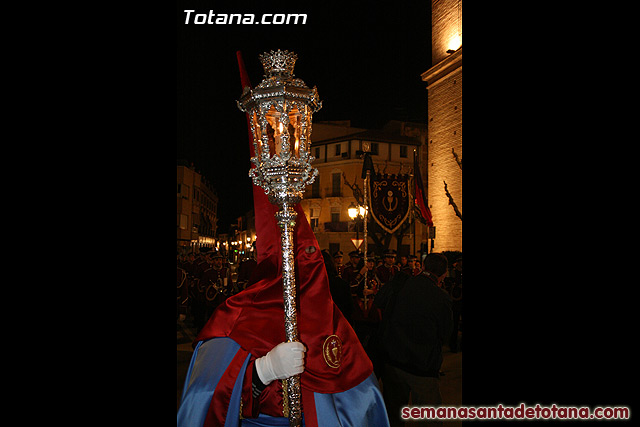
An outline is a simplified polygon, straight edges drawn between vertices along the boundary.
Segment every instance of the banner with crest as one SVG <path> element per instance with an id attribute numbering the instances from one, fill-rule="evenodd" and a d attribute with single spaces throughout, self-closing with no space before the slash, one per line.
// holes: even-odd
<path id="1" fill-rule="evenodd" d="M 404 222 L 408 218 L 410 211 L 409 174 L 387 175 L 389 174 L 372 173 L 370 176 L 370 212 L 377 223 L 387 232 L 393 234 Z"/>

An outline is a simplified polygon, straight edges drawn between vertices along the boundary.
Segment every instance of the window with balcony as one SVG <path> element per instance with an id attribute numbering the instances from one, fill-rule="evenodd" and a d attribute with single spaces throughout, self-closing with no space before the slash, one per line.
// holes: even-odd
<path id="1" fill-rule="evenodd" d="M 340 211 L 334 212 L 334 209 L 340 209 L 338 208 L 332 208 L 331 217 L 331 222 L 338 223 L 336 222 L 340 222 Z"/>
<path id="2" fill-rule="evenodd" d="M 348 230 L 348 222 L 344 221 L 344 222 L 337 221 L 339 222 L 325 222 L 324 225 L 324 231 L 327 232 L 347 232 Z"/>
<path id="3" fill-rule="evenodd" d="M 315 180 L 314 181 L 311 186 L 311 197 L 314 198 L 320 198 L 320 176 L 316 176 Z"/>
<path id="4" fill-rule="evenodd" d="M 310 225 L 313 231 L 317 231 L 319 224 L 320 208 L 318 207 L 311 207 L 310 210 Z"/>
<path id="5" fill-rule="evenodd" d="M 188 219 L 187 215 L 182 214 L 178 214 L 178 228 L 180 228 L 182 230 L 186 230 L 188 226 Z"/>
<path id="6" fill-rule="evenodd" d="M 314 232 L 318 230 L 317 229 L 319 225 L 319 218 L 311 218 L 310 225 L 312 229 Z"/>
<path id="7" fill-rule="evenodd" d="M 188 200 L 189 198 L 190 187 L 187 185 L 183 184 L 181 187 L 181 197 Z"/>
<path id="8" fill-rule="evenodd" d="M 332 173 L 332 192 L 331 196 L 334 197 L 340 197 L 341 195 L 341 173 Z"/>

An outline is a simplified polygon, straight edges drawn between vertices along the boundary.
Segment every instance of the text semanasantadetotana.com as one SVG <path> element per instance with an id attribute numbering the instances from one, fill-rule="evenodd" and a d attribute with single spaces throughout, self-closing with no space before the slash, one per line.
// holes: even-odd
<path id="1" fill-rule="evenodd" d="M 522 403 L 517 407 L 499 405 L 495 406 L 480 406 L 474 407 L 468 406 L 452 407 L 406 406 L 401 409 L 400 417 L 404 420 L 431 419 L 451 420 L 456 419 L 472 420 L 477 419 L 494 419 L 515 420 L 538 419 L 572 419 L 576 420 L 597 419 L 630 419 L 630 411 L 628 407 L 610 407 L 606 406 L 596 407 L 592 410 L 588 407 L 566 406 L 558 406 L 554 403 L 550 406 L 542 406 L 538 404 L 530 407 Z"/>

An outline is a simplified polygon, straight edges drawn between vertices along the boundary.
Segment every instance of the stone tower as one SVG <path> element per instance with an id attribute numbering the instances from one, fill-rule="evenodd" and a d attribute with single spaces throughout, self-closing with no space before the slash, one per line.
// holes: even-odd
<path id="1" fill-rule="evenodd" d="M 436 232 L 433 251 L 438 252 L 450 250 L 462 251 L 462 151 L 462 0 L 432 0 L 432 66 L 421 75 L 428 92 L 428 112 L 427 123 L 428 127 L 427 146 L 428 158 L 426 167 L 427 185 L 427 196 Z M 457 214 L 451 201 L 457 206 L 459 214 Z"/>

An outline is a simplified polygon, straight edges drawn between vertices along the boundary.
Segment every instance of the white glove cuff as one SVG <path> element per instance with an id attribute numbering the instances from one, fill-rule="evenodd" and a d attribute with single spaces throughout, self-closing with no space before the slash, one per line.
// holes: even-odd
<path id="1" fill-rule="evenodd" d="M 266 356 L 256 359 L 255 363 L 256 371 L 260 379 L 265 386 L 271 383 L 275 377 L 271 371 L 268 363 L 266 363 Z"/>

